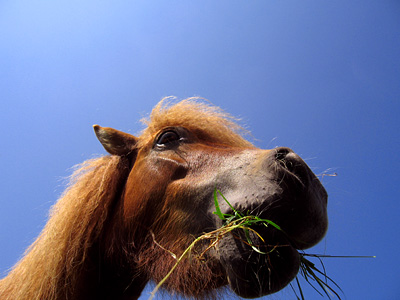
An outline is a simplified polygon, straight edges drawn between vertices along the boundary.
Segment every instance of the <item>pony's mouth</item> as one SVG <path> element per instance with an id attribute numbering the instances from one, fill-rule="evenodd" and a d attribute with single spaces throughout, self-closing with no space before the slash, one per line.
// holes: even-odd
<path id="1" fill-rule="evenodd" d="M 243 230 L 238 230 L 227 236 L 220 243 L 219 248 L 220 260 L 226 271 L 228 282 L 232 290 L 238 295 L 245 298 L 255 298 L 274 293 L 282 289 L 294 279 L 298 272 L 300 264 L 300 258 L 299 253 L 283 233 L 275 229 L 265 229 L 256 227 L 254 230 L 263 237 L 261 238 L 256 234 L 250 231 L 246 234 Z"/>

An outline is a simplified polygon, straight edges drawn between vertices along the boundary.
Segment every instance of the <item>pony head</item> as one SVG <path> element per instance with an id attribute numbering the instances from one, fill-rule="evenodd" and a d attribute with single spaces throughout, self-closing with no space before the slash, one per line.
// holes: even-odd
<path id="1" fill-rule="evenodd" d="M 282 147 L 270 150 L 259 150 L 239 134 L 241 129 L 230 116 L 218 109 L 201 103 L 186 100 L 172 106 L 161 102 L 154 109 L 147 123 L 148 126 L 138 138 L 110 128 L 94 127 L 97 136 L 106 150 L 113 155 L 126 156 L 131 166 L 121 203 L 118 230 L 124 229 L 125 235 L 115 243 L 125 240 L 124 245 L 129 245 L 122 251 L 133 256 L 131 269 L 155 281 L 160 281 L 176 263 L 176 257 L 180 256 L 195 238 L 222 226 L 220 219 L 214 214 L 215 208 L 214 196 L 216 188 L 228 199 L 231 206 L 219 196 L 219 203 L 222 213 L 247 212 L 272 221 L 281 226 L 282 232 L 273 228 L 256 227 L 257 234 L 251 235 L 252 244 L 260 246 L 266 254 L 258 253 L 249 245 L 242 233 L 236 232 L 223 236 L 211 249 L 208 241 L 196 245 L 190 256 L 182 261 L 164 285 L 168 290 L 190 296 L 199 296 L 227 284 L 240 296 L 250 298 L 257 297 L 276 292 L 288 284 L 297 274 L 299 267 L 299 255 L 297 250 L 314 246 L 324 235 L 327 228 L 327 194 L 320 182 L 301 158 L 290 149 Z"/>

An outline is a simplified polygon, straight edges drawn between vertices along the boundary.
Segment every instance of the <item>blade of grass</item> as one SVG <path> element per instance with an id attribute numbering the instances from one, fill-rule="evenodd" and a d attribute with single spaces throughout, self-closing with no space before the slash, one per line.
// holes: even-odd
<path id="1" fill-rule="evenodd" d="M 316 269 L 315 264 L 308 260 L 303 257 L 302 256 L 301 263 L 301 267 L 305 269 L 304 270 L 309 276 L 305 278 L 308 283 L 315 288 L 310 282 L 307 278 L 311 276 L 311 277 L 320 287 L 324 292 L 326 296 L 330 299 L 329 291 L 333 293 L 338 299 L 341 299 L 338 293 L 326 282 L 319 278 L 317 274 L 315 272 L 323 276 L 328 280 L 331 282 L 343 293 L 343 292 L 339 286 L 332 279 L 326 275 L 326 273 L 321 272 L 317 267 Z"/>
<path id="2" fill-rule="evenodd" d="M 278 230 L 283 232 L 282 228 L 272 221 L 271 220 L 263 219 L 257 217 L 257 218 L 259 222 L 263 222 L 264 224 L 264 226 L 269 227 L 266 225 L 268 224 L 273 226 L 274 227 Z M 266 222 L 267 224 L 265 224 Z"/>
<path id="3" fill-rule="evenodd" d="M 302 253 L 302 256 L 306 256 L 318 258 L 376 258 L 376 256 L 345 256 L 331 255 L 313 254 L 306 253 Z"/>
<path id="4" fill-rule="evenodd" d="M 242 215 L 235 209 L 233 207 L 230 203 L 225 197 L 220 190 L 217 190 L 217 191 L 221 196 L 223 199 L 229 206 L 233 211 L 235 214 L 235 215 L 237 214 L 239 218 L 243 218 L 243 215 Z"/>
<path id="5" fill-rule="evenodd" d="M 203 236 L 199 236 L 201 237 L 196 238 L 185 250 L 180 257 L 179 257 L 174 265 L 167 274 L 156 286 L 151 293 L 151 295 L 148 300 L 152 300 L 159 289 L 165 282 L 170 276 L 179 264 L 183 259 L 192 249 L 196 243 L 202 239 L 203 239 Z"/>
<path id="6" fill-rule="evenodd" d="M 214 212 L 213 213 L 217 215 L 221 220 L 225 221 L 226 219 L 224 215 L 221 211 L 219 206 L 217 194 L 217 189 L 215 189 L 214 192 L 214 204 L 216 211 Z"/>
<path id="7" fill-rule="evenodd" d="M 297 275 L 296 277 L 296 282 L 301 296 L 301 300 L 305 300 L 303 292 L 299 281 Z M 292 288 L 295 293 L 297 299 L 300 300 L 300 298 L 298 297 L 296 292 L 293 287 Z"/>
<path id="8" fill-rule="evenodd" d="M 250 238 L 249 229 L 249 228 L 245 229 L 244 228 L 245 235 L 248 243 L 254 251 L 255 251 L 260 254 L 268 254 L 264 252 L 263 252 L 260 250 L 255 246 L 253 244 Z M 261 236 L 257 233 L 256 234 L 264 241 Z M 252 231 L 256 232 L 253 230 L 252 230 Z"/>

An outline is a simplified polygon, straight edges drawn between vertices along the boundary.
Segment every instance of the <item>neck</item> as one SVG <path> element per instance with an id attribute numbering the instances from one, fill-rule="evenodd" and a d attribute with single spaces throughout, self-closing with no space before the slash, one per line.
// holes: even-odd
<path id="1" fill-rule="evenodd" d="M 107 222 L 106 228 L 96 244 L 92 248 L 90 255 L 90 268 L 87 269 L 87 277 L 90 282 L 93 291 L 97 294 L 95 299 L 119 299 L 128 300 L 138 299 L 149 280 L 145 273 L 141 272 L 137 266 L 139 249 L 134 246 L 139 245 L 143 246 L 143 236 L 137 236 L 135 237 L 130 234 L 131 230 L 124 227 L 122 213 L 123 215 L 123 202 L 121 201 L 116 205 L 113 216 Z M 79 290 L 86 290 L 84 286 Z M 86 297 L 81 299 L 90 299 Z"/>
<path id="2" fill-rule="evenodd" d="M 93 252 L 97 251 L 97 255 L 90 255 L 90 262 L 87 263 L 81 279 L 77 284 L 76 289 L 79 293 L 71 297 L 71 299 L 108 299 L 133 300 L 138 299 L 148 281 L 146 277 L 139 274 L 135 274 L 134 268 L 131 264 L 127 267 L 113 259 L 108 261 L 101 257 L 101 251 L 95 250 L 98 247 L 95 247 Z"/>
<path id="3" fill-rule="evenodd" d="M 68 275 L 68 271 L 65 265 L 61 266 L 63 262 L 57 264 L 47 262 L 45 257 L 41 256 L 32 257 L 37 251 L 34 246 L 30 251 L 9 274 L 8 276 L 0 280 L 0 297 L 2 300 L 55 299 L 59 300 L 68 299 L 84 300 L 85 299 L 110 299 L 131 300 L 138 299 L 141 293 L 148 281 L 147 277 L 136 274 L 131 270 L 132 266 L 126 269 L 114 261 L 106 261 L 102 252 L 97 246 L 93 246 L 88 252 L 84 261 L 75 267 L 74 276 Z M 52 277 L 54 273 L 43 271 L 43 270 L 56 267 L 59 271 L 56 282 Z"/>
<path id="4" fill-rule="evenodd" d="M 120 258 L 115 265 L 110 258 L 108 265 L 106 259 L 114 256 L 105 254 L 111 249 L 101 249 L 100 245 L 108 245 L 103 238 L 113 214 L 113 208 L 120 198 L 129 170 L 126 162 L 117 157 L 111 156 L 85 162 L 72 176 L 72 184 L 52 209 L 49 220 L 38 239 L 30 246 L 24 257 L 13 269 L 8 276 L 0 281 L 0 299 L 16 299 L 20 300 L 31 299 L 61 300 L 66 299 L 104 299 L 108 286 L 111 292 L 116 294 L 110 299 L 129 299 L 128 295 L 132 295 L 132 299 L 137 298 L 147 281 L 138 276 L 134 277 L 116 266 L 126 266 Z M 133 265 L 129 270 L 135 270 Z M 113 233 L 119 232 L 113 229 Z M 115 266 L 111 268 L 106 266 Z"/>

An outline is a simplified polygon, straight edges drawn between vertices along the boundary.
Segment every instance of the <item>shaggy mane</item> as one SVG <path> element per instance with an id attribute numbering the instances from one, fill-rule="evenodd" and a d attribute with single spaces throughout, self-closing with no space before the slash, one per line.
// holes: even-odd
<path id="1" fill-rule="evenodd" d="M 23 258 L 12 270 L 7 277 L 0 281 L 0 295 L 2 300 L 9 299 L 65 299 L 72 294 L 74 288 L 78 284 L 80 272 L 86 259 L 90 248 L 100 236 L 114 200 L 120 193 L 127 176 L 128 166 L 119 156 L 107 156 L 96 159 L 89 160 L 81 164 L 71 177 L 69 186 L 59 200 L 52 208 L 48 222 L 37 239 L 27 250 Z"/>

